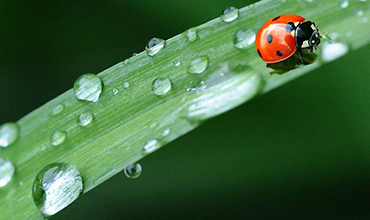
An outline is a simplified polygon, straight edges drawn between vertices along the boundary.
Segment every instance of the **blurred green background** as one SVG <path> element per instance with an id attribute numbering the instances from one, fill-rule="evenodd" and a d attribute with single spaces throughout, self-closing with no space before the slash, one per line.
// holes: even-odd
<path id="1" fill-rule="evenodd" d="M 221 219 L 230 218 L 275 219 L 279 218 L 296 219 L 357 219 L 370 217 L 370 85 L 369 45 L 329 64 L 227 113 L 208 121 L 192 132 L 182 137 L 141 161 L 143 172 L 140 178 L 133 180 L 127 179 L 122 172 L 85 195 L 52 219 L 90 219 Z M 0 1 L 0 122 L 15 121 L 70 88 L 77 77 L 86 72 L 97 73 L 129 57 L 134 53 L 142 51 L 148 39 L 155 37 L 166 39 L 218 16 L 223 9 L 230 6 L 243 7 L 255 1 L 242 0 L 192 0 L 180 1 L 160 0 L 120 1 L 116 0 L 94 1 L 13 1 Z"/>

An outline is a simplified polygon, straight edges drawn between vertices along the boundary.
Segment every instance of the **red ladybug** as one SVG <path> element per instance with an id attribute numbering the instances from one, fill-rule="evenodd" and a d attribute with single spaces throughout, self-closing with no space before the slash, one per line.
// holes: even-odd
<path id="1" fill-rule="evenodd" d="M 256 39 L 256 50 L 260 57 L 268 64 L 277 63 L 288 59 L 297 51 L 301 62 L 304 63 L 303 58 L 302 49 L 306 49 L 310 52 L 315 52 L 318 45 L 319 45 L 321 36 L 320 35 L 319 30 L 315 23 L 310 21 L 305 21 L 305 18 L 297 15 L 282 15 L 273 18 L 266 22 L 261 28 L 257 34 Z"/>

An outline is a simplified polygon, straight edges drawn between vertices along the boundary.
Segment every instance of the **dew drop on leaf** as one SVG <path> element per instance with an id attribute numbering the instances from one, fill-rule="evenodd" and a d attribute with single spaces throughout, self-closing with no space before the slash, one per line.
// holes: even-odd
<path id="1" fill-rule="evenodd" d="M 133 164 L 129 165 L 125 168 L 124 173 L 126 176 L 127 177 L 131 179 L 135 179 L 139 177 L 140 176 L 142 171 L 142 166 L 138 163 Z"/>
<path id="2" fill-rule="evenodd" d="M 237 8 L 233 7 L 229 7 L 222 11 L 221 18 L 223 21 L 228 22 L 234 21 L 239 15 L 239 10 Z"/>
<path id="3" fill-rule="evenodd" d="M 146 51 L 149 56 L 153 56 L 158 53 L 161 49 L 165 47 L 166 43 L 166 41 L 162 39 L 158 38 L 153 38 L 148 41 L 148 42 L 145 49 L 146 49 Z"/>
<path id="4" fill-rule="evenodd" d="M 45 217 L 49 217 L 54 215 L 66 207 L 74 201 L 79 197 L 83 190 L 83 182 L 79 172 L 75 167 L 69 164 L 65 163 L 52 163 L 43 168 L 36 176 L 33 185 L 32 189 L 32 193 L 33 199 L 35 204 L 39 210 Z"/>
<path id="5" fill-rule="evenodd" d="M 160 77 L 156 79 L 155 79 L 152 84 L 152 89 L 155 95 L 162 96 L 166 94 L 170 91 L 172 86 L 171 82 L 169 78 Z"/>
<path id="6" fill-rule="evenodd" d="M 103 85 L 101 80 L 100 77 L 94 74 L 89 73 L 81 76 L 75 81 L 74 86 L 74 93 L 77 99 L 86 101 L 97 102 L 99 98 L 103 88 Z"/>
<path id="7" fill-rule="evenodd" d="M 14 166 L 10 161 L 0 158 L 0 187 L 3 187 L 7 185 L 11 180 L 14 174 L 15 170 Z"/>
<path id="8" fill-rule="evenodd" d="M 17 123 L 9 122 L 10 123 L 6 123 L 0 126 L 0 147 L 7 147 L 13 143 L 18 139 L 19 135 L 19 127 Z"/>

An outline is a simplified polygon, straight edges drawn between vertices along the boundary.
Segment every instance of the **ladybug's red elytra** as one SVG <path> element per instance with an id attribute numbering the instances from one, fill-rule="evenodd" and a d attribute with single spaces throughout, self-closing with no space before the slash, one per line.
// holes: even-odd
<path id="1" fill-rule="evenodd" d="M 318 28 L 314 22 L 308 21 L 304 18 L 298 15 L 291 15 L 283 15 L 275 17 L 267 21 L 260 29 L 256 36 L 256 50 L 260 57 L 268 64 L 277 63 L 288 59 L 295 53 L 297 52 L 302 63 L 304 63 L 302 53 L 302 49 L 306 49 L 310 52 L 315 52 L 318 45 L 319 45 L 321 36 Z"/>

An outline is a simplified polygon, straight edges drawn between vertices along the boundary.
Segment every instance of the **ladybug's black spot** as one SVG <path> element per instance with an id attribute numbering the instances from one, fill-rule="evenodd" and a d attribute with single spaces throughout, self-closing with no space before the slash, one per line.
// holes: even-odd
<path id="1" fill-rule="evenodd" d="M 289 22 L 286 26 L 286 32 L 290 33 L 291 32 L 295 29 L 294 23 L 293 22 Z"/>
<path id="2" fill-rule="evenodd" d="M 259 49 L 257 49 L 257 51 L 258 55 L 262 58 L 261 54 Z"/>
<path id="3" fill-rule="evenodd" d="M 280 18 L 280 16 L 278 16 L 274 18 L 271 20 L 274 21 Z"/>
<path id="4" fill-rule="evenodd" d="M 277 49 L 276 54 L 281 57 L 283 54 L 278 50 Z"/>
<path id="5" fill-rule="evenodd" d="M 271 44 L 273 39 L 272 35 L 270 34 L 267 35 L 267 40 L 269 44 Z"/>

